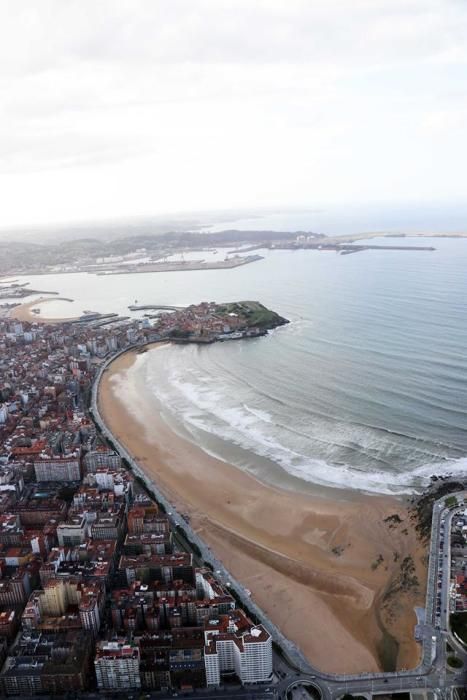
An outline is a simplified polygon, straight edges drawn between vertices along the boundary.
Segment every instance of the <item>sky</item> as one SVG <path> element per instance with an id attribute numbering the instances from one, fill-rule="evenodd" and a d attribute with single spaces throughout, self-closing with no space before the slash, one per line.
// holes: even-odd
<path id="1" fill-rule="evenodd" d="M 466 200 L 467 126 L 467 0 L 31 0 L 1 0 L 0 13 L 0 227 L 194 211 L 270 207 L 310 207 L 350 203 L 415 202 L 419 205 Z"/>

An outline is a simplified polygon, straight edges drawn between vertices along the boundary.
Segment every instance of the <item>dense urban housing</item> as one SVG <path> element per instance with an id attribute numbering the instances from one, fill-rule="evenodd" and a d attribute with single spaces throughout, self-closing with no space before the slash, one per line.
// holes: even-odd
<path id="1" fill-rule="evenodd" d="M 262 683 L 272 680 L 272 640 L 265 628 L 252 622 L 237 606 L 232 594 L 215 580 L 210 569 L 194 565 L 193 554 L 178 549 L 167 515 L 130 472 L 115 449 L 102 438 L 88 412 L 91 387 L 102 359 L 128 347 L 172 336 L 212 339 L 214 334 L 226 335 L 246 327 L 239 313 L 231 311 L 230 321 L 218 315 L 216 306 L 208 304 L 174 314 L 163 314 L 156 326 L 146 319 L 101 327 L 89 319 L 76 323 L 52 325 L 22 323 L 5 317 L 0 320 L 0 619 L 1 689 L 9 695 L 91 690 L 188 689 L 222 684 L 224 678 L 243 683 Z"/>

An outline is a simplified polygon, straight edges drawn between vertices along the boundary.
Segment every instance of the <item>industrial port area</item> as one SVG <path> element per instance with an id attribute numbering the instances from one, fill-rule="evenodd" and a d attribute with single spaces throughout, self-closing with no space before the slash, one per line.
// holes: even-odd
<path id="1" fill-rule="evenodd" d="M 390 234 L 382 232 L 335 237 L 313 232 L 241 231 L 232 230 L 215 233 L 205 233 L 189 232 L 176 234 L 125 236 L 114 238 L 77 239 L 66 244 L 9 243 L 8 255 L 1 255 L 2 248 L 0 243 L 0 275 L 36 275 L 84 272 L 97 275 L 117 275 L 231 269 L 259 262 L 263 259 L 262 251 L 298 250 L 331 251 L 344 255 L 372 250 L 410 252 L 436 250 L 431 239 L 428 245 L 423 243 L 425 238 L 433 238 L 432 234 L 411 236 L 407 243 L 405 234 Z M 24 296 L 27 290 L 20 291 L 21 284 L 16 282 L 18 296 Z M 464 234 L 447 234 L 439 237 L 462 237 Z"/>

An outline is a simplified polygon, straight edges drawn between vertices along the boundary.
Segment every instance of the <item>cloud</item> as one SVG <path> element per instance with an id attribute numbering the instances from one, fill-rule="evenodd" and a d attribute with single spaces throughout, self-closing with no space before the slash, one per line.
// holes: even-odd
<path id="1" fill-rule="evenodd" d="M 145 65 L 191 62 L 204 64 L 221 63 L 250 63 L 307 62 L 332 63 L 351 58 L 365 63 L 383 61 L 390 57 L 398 61 L 429 56 L 452 48 L 453 42 L 465 47 L 465 6 L 452 0 L 314 0 L 259 0 L 138 0 L 103 0 L 96 2 L 89 0 L 44 0 L 40 3 L 24 0 L 21 4 L 11 0 L 2 4 L 1 72 L 16 74 L 35 73 L 62 65 L 69 68 L 76 62 L 88 62 Z"/>
<path id="2" fill-rule="evenodd" d="M 422 198 L 460 194 L 460 164 L 467 147 L 459 138 L 464 126 L 462 99 L 467 61 L 467 5 L 459 0 L 146 0 L 21 0 L 5 0 L 0 7 L 0 182 L 6 201 L 2 223 L 107 215 L 149 213 L 173 209 L 244 206 L 261 201 L 261 205 L 304 205 L 352 199 L 404 198 L 409 188 Z M 426 168 L 427 152 L 439 160 L 440 168 Z M 27 213 L 16 205 L 28 201 Z"/>

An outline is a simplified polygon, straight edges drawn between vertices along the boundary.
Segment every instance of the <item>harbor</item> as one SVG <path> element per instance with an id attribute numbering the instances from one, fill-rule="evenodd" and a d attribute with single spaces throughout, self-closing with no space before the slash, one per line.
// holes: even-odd
<path id="1" fill-rule="evenodd" d="M 249 255 L 247 256 L 234 256 L 221 261 L 189 260 L 155 262 L 151 261 L 140 264 L 121 266 L 123 265 L 115 265 L 94 273 L 100 276 L 131 274 L 162 272 L 171 272 L 224 269 L 231 269 L 256 262 L 263 258 L 259 255 Z"/>

